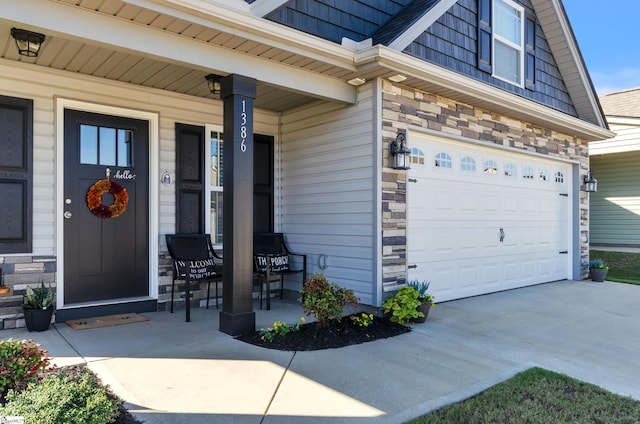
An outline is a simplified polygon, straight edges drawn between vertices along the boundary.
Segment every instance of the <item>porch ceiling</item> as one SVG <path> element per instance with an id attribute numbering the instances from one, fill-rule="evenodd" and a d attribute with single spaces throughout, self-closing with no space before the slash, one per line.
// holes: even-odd
<path id="1" fill-rule="evenodd" d="M 221 62 L 217 70 L 139 51 L 126 49 L 103 41 L 109 38 L 100 33 L 108 32 L 111 28 L 94 28 L 96 38 L 92 39 L 62 32 L 53 25 L 47 29 L 34 24 L 26 24 L 0 18 L 0 58 L 34 64 L 39 66 L 123 82 L 200 97 L 215 98 L 208 90 L 205 77 L 209 72 L 225 76 L 234 71 Z M 229 28 L 209 22 L 198 23 L 152 9 L 120 0 L 52 0 L 36 2 L 42 4 L 53 3 L 59 10 L 61 6 L 95 16 L 120 18 L 120 22 L 135 25 L 138 31 L 141 25 L 179 36 L 206 43 L 212 47 L 262 59 L 317 74 L 319 78 L 331 77 L 348 87 L 345 82 L 355 70 L 329 63 L 324 59 L 310 58 L 308 52 L 304 55 L 286 46 L 276 46 L 248 36 L 244 37 Z M 314 93 L 300 91 L 258 79 L 255 106 L 261 109 L 280 112 L 299 107 L 323 97 Z M 14 26 L 44 33 L 46 40 L 37 59 L 18 55 L 10 30 Z M 142 4 L 148 3 L 144 1 L 133 1 Z"/>

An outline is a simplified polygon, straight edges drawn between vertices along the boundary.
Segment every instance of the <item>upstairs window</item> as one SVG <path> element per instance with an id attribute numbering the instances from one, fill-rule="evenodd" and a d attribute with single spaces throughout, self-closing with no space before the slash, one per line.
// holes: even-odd
<path id="1" fill-rule="evenodd" d="M 524 8 L 508 0 L 494 0 L 494 25 L 493 48 L 493 73 L 496 78 L 502 79 L 517 85 L 522 85 L 523 75 L 524 30 L 523 19 Z"/>
<path id="2" fill-rule="evenodd" d="M 519 4 L 511 0 L 478 0 L 478 50 L 477 65 L 479 69 L 490 74 L 495 78 L 531 90 L 535 90 L 535 52 L 537 26 L 535 16 Z"/>

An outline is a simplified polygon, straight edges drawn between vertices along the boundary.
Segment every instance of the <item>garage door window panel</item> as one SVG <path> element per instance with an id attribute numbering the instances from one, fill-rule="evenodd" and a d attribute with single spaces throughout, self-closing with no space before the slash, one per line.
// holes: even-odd
<path id="1" fill-rule="evenodd" d="M 534 171 L 532 167 L 526 166 L 523 170 L 523 179 L 528 180 L 533 180 L 534 178 Z"/>
<path id="2" fill-rule="evenodd" d="M 564 182 L 564 177 L 563 173 L 558 171 L 555 175 L 555 182 L 563 184 Z"/>
<path id="3" fill-rule="evenodd" d="M 410 161 L 412 164 L 423 165 L 425 164 L 425 153 L 421 150 L 415 147 L 411 149 L 411 154 Z"/>
<path id="4" fill-rule="evenodd" d="M 505 168 L 504 175 L 508 177 L 516 177 L 517 171 L 516 172 L 516 167 L 514 164 L 510 163 L 509 163 L 505 165 Z"/>
<path id="5" fill-rule="evenodd" d="M 441 152 L 435 155 L 435 167 L 448 168 L 448 169 L 452 168 L 452 159 L 450 155 L 445 152 Z"/>
<path id="6" fill-rule="evenodd" d="M 488 160 L 484 162 L 484 174 L 489 175 L 497 175 L 498 171 L 498 166 L 496 162 L 492 160 Z"/>
<path id="7" fill-rule="evenodd" d="M 473 158 L 469 156 L 466 156 L 461 159 L 460 166 L 461 171 L 474 172 L 476 171 L 476 162 Z"/>
<path id="8" fill-rule="evenodd" d="M 549 171 L 545 169 L 541 169 L 539 175 L 539 181 L 544 182 L 550 181 L 549 180 Z"/>

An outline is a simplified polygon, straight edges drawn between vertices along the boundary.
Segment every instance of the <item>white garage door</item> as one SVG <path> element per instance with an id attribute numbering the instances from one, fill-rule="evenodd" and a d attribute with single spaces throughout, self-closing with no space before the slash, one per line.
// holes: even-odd
<path id="1" fill-rule="evenodd" d="M 452 142 L 411 134 L 412 156 L 407 185 L 408 199 L 408 227 L 407 231 L 409 278 L 431 281 L 430 291 L 436 296 L 437 302 L 569 278 L 570 263 L 569 246 L 570 234 L 571 164 L 467 143 Z"/>

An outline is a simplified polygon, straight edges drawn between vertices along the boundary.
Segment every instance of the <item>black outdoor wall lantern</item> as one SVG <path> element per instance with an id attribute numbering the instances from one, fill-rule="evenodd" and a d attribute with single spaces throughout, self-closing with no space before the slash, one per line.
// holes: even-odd
<path id="1" fill-rule="evenodd" d="M 583 179 L 584 187 L 584 191 L 589 192 L 597 192 L 597 186 L 598 182 L 593 176 L 593 174 L 590 170 L 586 176 L 585 174 Z"/>
<path id="2" fill-rule="evenodd" d="M 406 134 L 401 132 L 397 135 L 395 140 L 391 142 L 389 150 L 393 160 L 392 165 L 392 169 L 405 170 L 410 169 L 409 164 L 411 151 L 406 145 Z"/>
<path id="3" fill-rule="evenodd" d="M 205 77 L 209 90 L 213 95 L 220 95 L 221 91 L 221 84 L 220 79 L 222 78 L 218 75 L 214 74 L 210 74 Z"/>
<path id="4" fill-rule="evenodd" d="M 40 49 L 45 39 L 45 35 L 23 29 L 13 28 L 11 30 L 11 36 L 14 38 L 19 54 L 28 57 L 37 57 Z"/>

